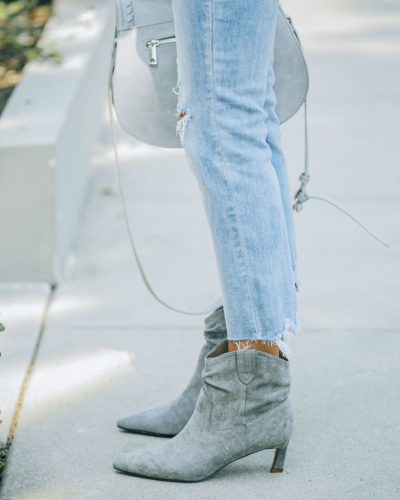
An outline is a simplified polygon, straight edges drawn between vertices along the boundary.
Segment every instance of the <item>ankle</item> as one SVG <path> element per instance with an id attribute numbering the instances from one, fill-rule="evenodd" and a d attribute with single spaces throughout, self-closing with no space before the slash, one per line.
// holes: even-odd
<path id="1" fill-rule="evenodd" d="M 279 356 L 279 347 L 276 343 L 272 341 L 260 340 L 242 340 L 236 341 L 230 340 L 228 343 L 228 352 L 233 352 L 242 349 L 252 349 L 267 353 L 275 356 Z"/>

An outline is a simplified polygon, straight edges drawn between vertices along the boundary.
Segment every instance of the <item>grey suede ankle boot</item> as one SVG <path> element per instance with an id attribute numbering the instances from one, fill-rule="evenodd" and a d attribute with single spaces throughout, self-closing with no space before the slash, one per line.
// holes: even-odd
<path id="1" fill-rule="evenodd" d="M 226 338 L 227 334 L 223 307 L 220 307 L 205 319 L 205 325 L 204 336 L 206 341 L 201 350 L 194 373 L 189 383 L 181 395 L 172 401 L 149 409 L 137 412 L 129 416 L 122 418 L 117 422 L 117 426 L 122 429 L 130 432 L 154 435 L 164 437 L 171 437 L 179 433 L 186 425 L 194 410 L 201 387 L 202 383 L 201 374 L 204 367 L 204 360 L 207 354 L 221 341 Z"/>
<path id="2" fill-rule="evenodd" d="M 289 398 L 290 380 L 289 363 L 287 359 L 251 349 L 228 352 L 228 341 L 224 340 L 206 357 L 203 375 L 203 385 L 194 411 L 187 425 L 176 437 L 159 445 L 147 446 L 134 451 L 124 452 L 114 463 L 114 469 L 133 475 L 161 480 L 191 482 L 203 480 L 230 463 L 251 454 L 267 449 L 276 449 L 271 472 L 282 472 L 286 450 L 292 431 L 292 415 Z"/>

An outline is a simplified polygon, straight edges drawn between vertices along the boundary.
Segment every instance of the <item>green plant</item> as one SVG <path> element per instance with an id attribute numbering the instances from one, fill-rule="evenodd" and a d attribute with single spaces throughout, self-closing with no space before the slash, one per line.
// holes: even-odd
<path id="1" fill-rule="evenodd" d="M 8 450 L 7 446 L 4 448 L 0 448 L 0 475 L 1 473 L 5 467 Z M 5 331 L 5 327 L 1 322 L 0 325 L 0 333 Z M 0 425 L 2 424 L 2 420 L 0 420 Z M 1 356 L 1 352 L 0 354 Z"/>
<path id="2" fill-rule="evenodd" d="M 44 27 L 52 12 L 51 0 L 11 0 L 7 1 L 0 1 L 0 113 L 13 89 L 20 81 L 23 68 L 27 62 L 37 58 L 59 61 L 59 54 L 53 51 L 46 50 L 37 44 Z"/>
<path id="3" fill-rule="evenodd" d="M 8 453 L 8 448 L 6 447 L 4 448 L 0 448 L 0 475 L 4 468 L 5 468 L 7 455 Z"/>

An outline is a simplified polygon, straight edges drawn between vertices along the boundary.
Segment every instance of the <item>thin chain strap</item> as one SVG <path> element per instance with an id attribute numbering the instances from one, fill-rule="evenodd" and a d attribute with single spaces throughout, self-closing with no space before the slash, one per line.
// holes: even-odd
<path id="1" fill-rule="evenodd" d="M 146 287 L 152 296 L 161 304 L 169 309 L 182 314 L 191 315 L 203 315 L 213 311 L 222 305 L 222 299 L 219 298 L 206 306 L 198 310 L 187 310 L 176 307 L 168 303 L 159 296 L 151 284 L 146 274 L 137 250 L 130 224 L 126 199 L 122 181 L 120 164 L 117 146 L 115 141 L 114 124 L 114 118 L 112 102 L 112 89 L 110 85 L 108 97 L 108 106 L 110 122 L 110 128 L 112 143 L 117 171 L 117 180 L 121 196 L 124 218 L 125 223 L 133 255 L 138 266 L 139 272 Z M 321 200 L 337 208 L 348 216 L 370 235 L 385 246 L 390 248 L 390 245 L 362 223 L 353 214 L 336 202 L 323 196 L 308 194 L 306 190 L 307 185 L 310 180 L 309 165 L 308 126 L 307 111 L 307 101 L 305 100 L 304 105 L 305 153 L 304 166 L 304 170 L 299 178 L 301 185 L 294 197 L 293 209 L 298 212 L 302 210 L 305 202 L 311 199 Z"/>
<path id="2" fill-rule="evenodd" d="M 222 299 L 220 298 L 198 310 L 187 310 L 176 307 L 168 303 L 159 296 L 149 281 L 138 253 L 129 221 L 129 217 L 126 199 L 122 181 L 121 171 L 118 151 L 115 139 L 114 126 L 114 119 L 112 103 L 112 91 L 110 87 L 108 97 L 108 108 L 109 112 L 111 136 L 117 172 L 117 180 L 121 197 L 122 204 L 125 223 L 133 255 L 137 264 L 140 274 L 147 289 L 154 298 L 161 304 L 169 309 L 182 314 L 191 315 L 202 315 L 207 314 L 219 308 L 222 304 Z"/>
<path id="3" fill-rule="evenodd" d="M 337 202 L 324 196 L 312 194 L 308 194 L 306 189 L 310 179 L 309 156 L 308 118 L 307 107 L 307 98 L 304 102 L 304 148 L 305 153 L 304 162 L 304 169 L 299 178 L 300 182 L 300 187 L 294 197 L 293 209 L 298 212 L 302 210 L 305 202 L 311 199 L 323 201 L 333 206 L 341 211 L 350 218 L 372 237 L 386 247 L 390 248 L 390 244 L 384 240 L 360 221 L 356 216 Z"/>

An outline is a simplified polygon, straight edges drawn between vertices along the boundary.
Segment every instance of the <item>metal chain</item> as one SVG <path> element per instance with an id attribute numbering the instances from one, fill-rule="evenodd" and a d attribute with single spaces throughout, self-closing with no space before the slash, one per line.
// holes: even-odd
<path id="1" fill-rule="evenodd" d="M 352 213 L 337 202 L 324 196 L 307 193 L 307 185 L 310 181 L 309 162 L 309 147 L 308 124 L 307 99 L 305 99 L 304 106 L 304 169 L 299 178 L 300 182 L 300 187 L 294 197 L 293 209 L 299 213 L 303 208 L 304 203 L 311 199 L 319 200 L 327 203 L 336 208 L 346 215 L 361 227 L 366 232 L 380 243 L 390 249 L 390 244 L 383 239 L 365 225 Z"/>

